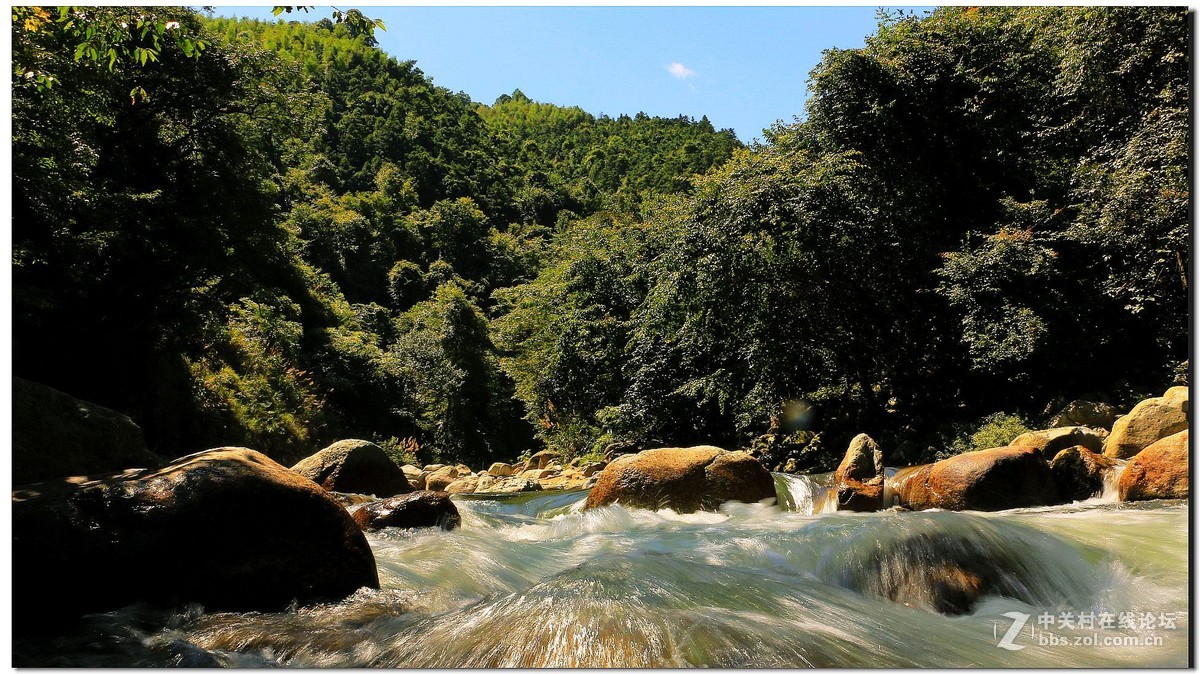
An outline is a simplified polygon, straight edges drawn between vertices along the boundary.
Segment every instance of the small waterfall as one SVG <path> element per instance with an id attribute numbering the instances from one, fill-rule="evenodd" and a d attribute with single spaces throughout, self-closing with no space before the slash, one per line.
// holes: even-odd
<path id="1" fill-rule="evenodd" d="M 901 505 L 899 495 L 905 482 L 928 464 L 924 464 L 900 468 L 888 467 L 884 469 L 883 504 L 884 509 Z"/>
<path id="2" fill-rule="evenodd" d="M 831 485 L 832 473 L 812 475 L 797 475 L 777 473 L 774 475 L 779 506 L 784 510 L 798 512 L 808 515 L 831 513 L 836 511 L 836 495 Z"/>
<path id="3" fill-rule="evenodd" d="M 1118 501 L 1118 491 L 1117 486 L 1121 475 L 1129 462 L 1125 460 L 1118 460 L 1116 465 L 1110 468 L 1106 469 L 1103 479 L 1103 486 L 1101 492 L 1094 497 L 1102 501 L 1109 502 L 1114 502 Z"/>

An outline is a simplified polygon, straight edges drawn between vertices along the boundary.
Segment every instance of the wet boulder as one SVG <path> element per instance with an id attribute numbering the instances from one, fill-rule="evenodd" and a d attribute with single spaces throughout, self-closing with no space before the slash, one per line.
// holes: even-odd
<path id="1" fill-rule="evenodd" d="M 1057 493 L 1048 464 L 1036 448 L 1011 446 L 969 452 L 897 474 L 895 491 L 902 506 L 915 510 L 931 509 L 992 511 L 1057 503 Z"/>
<path id="2" fill-rule="evenodd" d="M 370 494 L 381 498 L 414 491 L 401 467 L 394 462 L 381 447 L 365 440 L 348 439 L 336 442 L 292 466 L 292 470 L 310 479 L 330 491 L 349 493 Z"/>
<path id="3" fill-rule="evenodd" d="M 884 536 L 874 544 L 854 553 L 854 558 L 843 562 L 838 583 L 857 592 L 917 608 L 925 608 L 949 615 L 968 614 L 982 598 L 989 595 L 1006 596 L 1026 601 L 1034 600 L 1023 581 L 1024 577 L 1031 575 L 1020 560 L 998 548 L 989 540 L 950 532 L 932 531 L 894 536 Z"/>
<path id="4" fill-rule="evenodd" d="M 1105 474 L 1117 464 L 1115 460 L 1096 453 L 1083 446 L 1076 446 L 1059 451 L 1050 463 L 1051 472 L 1060 499 L 1064 501 L 1075 501 L 1084 500 L 1097 495 L 1103 490 Z"/>
<path id="5" fill-rule="evenodd" d="M 870 512 L 878 510 L 882 507 L 883 481 L 883 473 L 884 469 L 882 452 L 878 444 L 866 434 L 859 434 L 851 442 L 840 465 L 836 469 L 834 479 L 839 510 Z"/>
<path id="6" fill-rule="evenodd" d="M 1073 426 L 1031 431 L 1018 436 L 1009 445 L 1016 447 L 1029 447 L 1037 449 L 1048 461 L 1064 449 L 1076 446 L 1082 446 L 1093 452 L 1099 453 L 1103 452 L 1104 443 L 1109 433 L 1103 429 L 1080 426 Z"/>
<path id="7" fill-rule="evenodd" d="M 128 417 L 112 410 L 78 399 L 52 388 L 14 377 L 12 392 L 12 456 L 13 484 L 21 484 L 74 475 L 105 473 L 136 467 L 154 467 L 161 464 L 160 458 L 147 449 L 141 429 Z"/>
<path id="8" fill-rule="evenodd" d="M 422 490 L 370 503 L 355 511 L 352 519 L 365 531 L 374 531 L 385 528 L 412 528 L 437 527 L 447 530 L 457 528 L 461 522 L 459 511 L 447 493 Z"/>
<path id="9" fill-rule="evenodd" d="M 98 478 L 77 477 L 26 486 L 14 492 L 12 509 L 14 602 L 22 627 L 52 626 L 66 616 L 111 609 L 139 602 L 171 607 L 197 602 L 210 611 L 278 611 L 295 600 L 303 603 L 342 599 L 362 587 L 379 587 L 374 556 L 361 530 L 334 495 L 260 453 L 244 448 L 219 448 L 183 457 L 158 470 L 135 470 Z"/>
<path id="10" fill-rule="evenodd" d="M 1134 501 L 1160 499 L 1188 499 L 1190 494 L 1189 453 L 1189 432 L 1185 430 L 1162 439 L 1145 448 L 1130 460 L 1118 480 L 1118 499 L 1124 501 Z"/>
<path id="11" fill-rule="evenodd" d="M 658 509 L 669 508 L 683 513 L 701 510 L 715 510 L 726 501 L 756 502 L 776 496 L 774 480 L 762 464 L 745 452 L 730 452 L 713 446 L 699 446 L 687 448 L 667 448 L 642 451 L 637 454 L 619 457 L 602 470 L 586 501 L 585 508 L 593 508 L 616 503 L 631 507 Z"/>
<path id="12" fill-rule="evenodd" d="M 1146 399 L 1140 402 L 1127 414 L 1117 419 L 1102 451 L 1106 456 L 1116 459 L 1126 459 L 1132 457 L 1156 441 L 1184 430 L 1188 428 L 1188 416 L 1189 405 L 1187 387 L 1172 387 L 1162 397 Z"/>
<path id="13" fill-rule="evenodd" d="M 1082 400 L 1076 400 L 1069 403 L 1053 417 L 1050 423 L 1050 427 L 1057 428 L 1080 426 L 1104 429 L 1111 429 L 1118 416 L 1117 408 L 1107 403 Z"/>

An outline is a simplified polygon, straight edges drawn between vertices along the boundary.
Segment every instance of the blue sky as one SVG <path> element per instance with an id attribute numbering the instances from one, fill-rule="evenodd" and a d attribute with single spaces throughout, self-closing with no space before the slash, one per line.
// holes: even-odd
<path id="1" fill-rule="evenodd" d="M 401 60 L 412 60 L 438 84 L 485 103 L 518 88 L 535 101 L 578 106 L 594 114 L 633 114 L 707 116 L 717 128 L 733 128 L 742 141 L 751 141 L 777 119 L 788 121 L 803 112 L 808 72 L 818 63 L 825 48 L 858 48 L 877 25 L 875 7 L 448 7 L 364 7 L 365 15 L 385 20 L 387 31 L 376 33 L 381 49 Z M 219 15 L 272 18 L 268 7 L 216 7 Z M 306 14 L 283 15 L 307 21 L 329 16 L 330 8 L 318 7 Z"/>

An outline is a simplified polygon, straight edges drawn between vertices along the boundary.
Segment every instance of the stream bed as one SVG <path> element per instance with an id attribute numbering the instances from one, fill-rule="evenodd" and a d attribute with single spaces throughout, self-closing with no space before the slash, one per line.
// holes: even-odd
<path id="1" fill-rule="evenodd" d="M 455 496 L 463 521 L 458 530 L 388 530 L 368 535 L 379 569 L 381 590 L 362 590 L 340 603 L 276 613 L 206 613 L 199 606 L 171 613 L 137 606 L 88 617 L 72 636 L 14 643 L 15 664 L 40 666 L 563 667 L 1069 667 L 1186 666 L 1188 662 L 1188 514 L 1185 502 L 1117 503 L 1104 497 L 1069 505 L 988 513 L 919 512 L 829 513 L 822 481 L 778 474 L 776 483 L 782 505 L 728 503 L 720 511 L 688 514 L 609 507 L 582 512 L 583 492 L 543 492 L 499 498 Z M 949 558 L 998 568 L 989 590 L 961 614 L 939 613 L 912 583 Z"/>

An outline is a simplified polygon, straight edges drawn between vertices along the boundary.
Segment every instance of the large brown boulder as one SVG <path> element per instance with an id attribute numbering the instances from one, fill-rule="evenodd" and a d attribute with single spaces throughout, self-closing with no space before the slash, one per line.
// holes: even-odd
<path id="1" fill-rule="evenodd" d="M 588 495 L 585 508 L 593 508 L 615 503 L 633 507 L 658 509 L 669 508 L 682 512 L 717 509 L 725 501 L 755 502 L 776 496 L 773 477 L 761 464 L 745 452 L 730 452 L 709 445 L 686 448 L 667 448 L 642 451 L 637 454 L 618 457 L 600 472 L 597 482 Z"/>
<path id="2" fill-rule="evenodd" d="M 1106 442 L 1103 453 L 1111 458 L 1118 459 L 1126 459 L 1132 457 L 1156 441 L 1184 430 L 1188 428 L 1188 393 L 1186 387 L 1174 387 L 1166 392 L 1163 397 L 1146 399 L 1140 402 L 1128 413 L 1117 420 Z"/>
<path id="3" fill-rule="evenodd" d="M 360 508 L 353 515 L 354 521 L 365 531 L 373 531 L 389 527 L 403 528 L 439 527 L 446 530 L 451 530 L 458 527 L 461 521 L 459 513 L 448 493 L 421 490 L 379 501 L 375 501 Z"/>
<path id="4" fill-rule="evenodd" d="M 882 452 L 878 444 L 866 434 L 859 434 L 851 442 L 841 463 L 836 470 L 834 479 L 839 510 L 870 512 L 878 510 L 882 507 L 883 481 L 883 473 L 884 469 Z"/>
<path id="5" fill-rule="evenodd" d="M 1048 464 L 1036 448 L 1012 446 L 968 452 L 896 475 L 896 491 L 901 505 L 913 510 L 931 509 L 992 511 L 1020 507 L 1048 505 L 1057 502 L 1057 494 Z"/>
<path id="6" fill-rule="evenodd" d="M 865 433 L 861 433 L 852 439 L 842 460 L 835 472 L 835 478 L 840 479 L 848 479 L 866 480 L 883 475 L 883 454 L 878 444 Z"/>
<path id="7" fill-rule="evenodd" d="M 1099 494 L 1103 490 L 1105 474 L 1117 464 L 1115 460 L 1096 453 L 1083 446 L 1076 446 L 1059 451 L 1050 463 L 1051 472 L 1060 499 L 1064 501 L 1077 501 L 1087 499 Z"/>
<path id="8" fill-rule="evenodd" d="M 1102 452 L 1108 432 L 1102 429 L 1079 426 L 1073 426 L 1031 431 L 1018 436 L 1009 445 L 1016 447 L 1030 447 L 1038 449 L 1046 460 L 1051 459 L 1064 449 L 1076 446 L 1082 446 L 1091 451 L 1098 453 Z"/>
<path id="9" fill-rule="evenodd" d="M 170 607 L 196 602 L 210 611 L 277 611 L 292 603 L 342 599 L 362 587 L 379 587 L 374 557 L 364 535 L 338 500 L 319 486 L 256 451 L 242 448 L 222 448 L 185 456 L 157 471 L 135 470 L 99 478 L 78 477 L 26 486 L 13 493 L 13 549 L 14 608 L 22 628 L 54 627 L 63 617 L 107 610 L 139 602 Z"/>
<path id="10" fill-rule="evenodd" d="M 401 467 L 394 462 L 381 447 L 365 440 L 346 439 L 336 442 L 292 466 L 292 470 L 312 480 L 329 491 L 348 493 L 370 494 L 381 498 L 414 491 Z"/>
<path id="11" fill-rule="evenodd" d="M 1189 455 L 1189 431 L 1185 430 L 1157 441 L 1143 450 L 1130 460 L 1118 481 L 1118 499 L 1124 501 L 1163 499 L 1188 499 L 1190 494 Z"/>
<path id="12" fill-rule="evenodd" d="M 115 411 L 78 399 L 52 388 L 14 377 L 12 393 L 12 467 L 14 484 L 23 484 L 73 475 L 107 473 L 134 467 L 154 467 L 162 464 L 160 458 L 147 449 L 141 429 L 129 418 Z"/>

